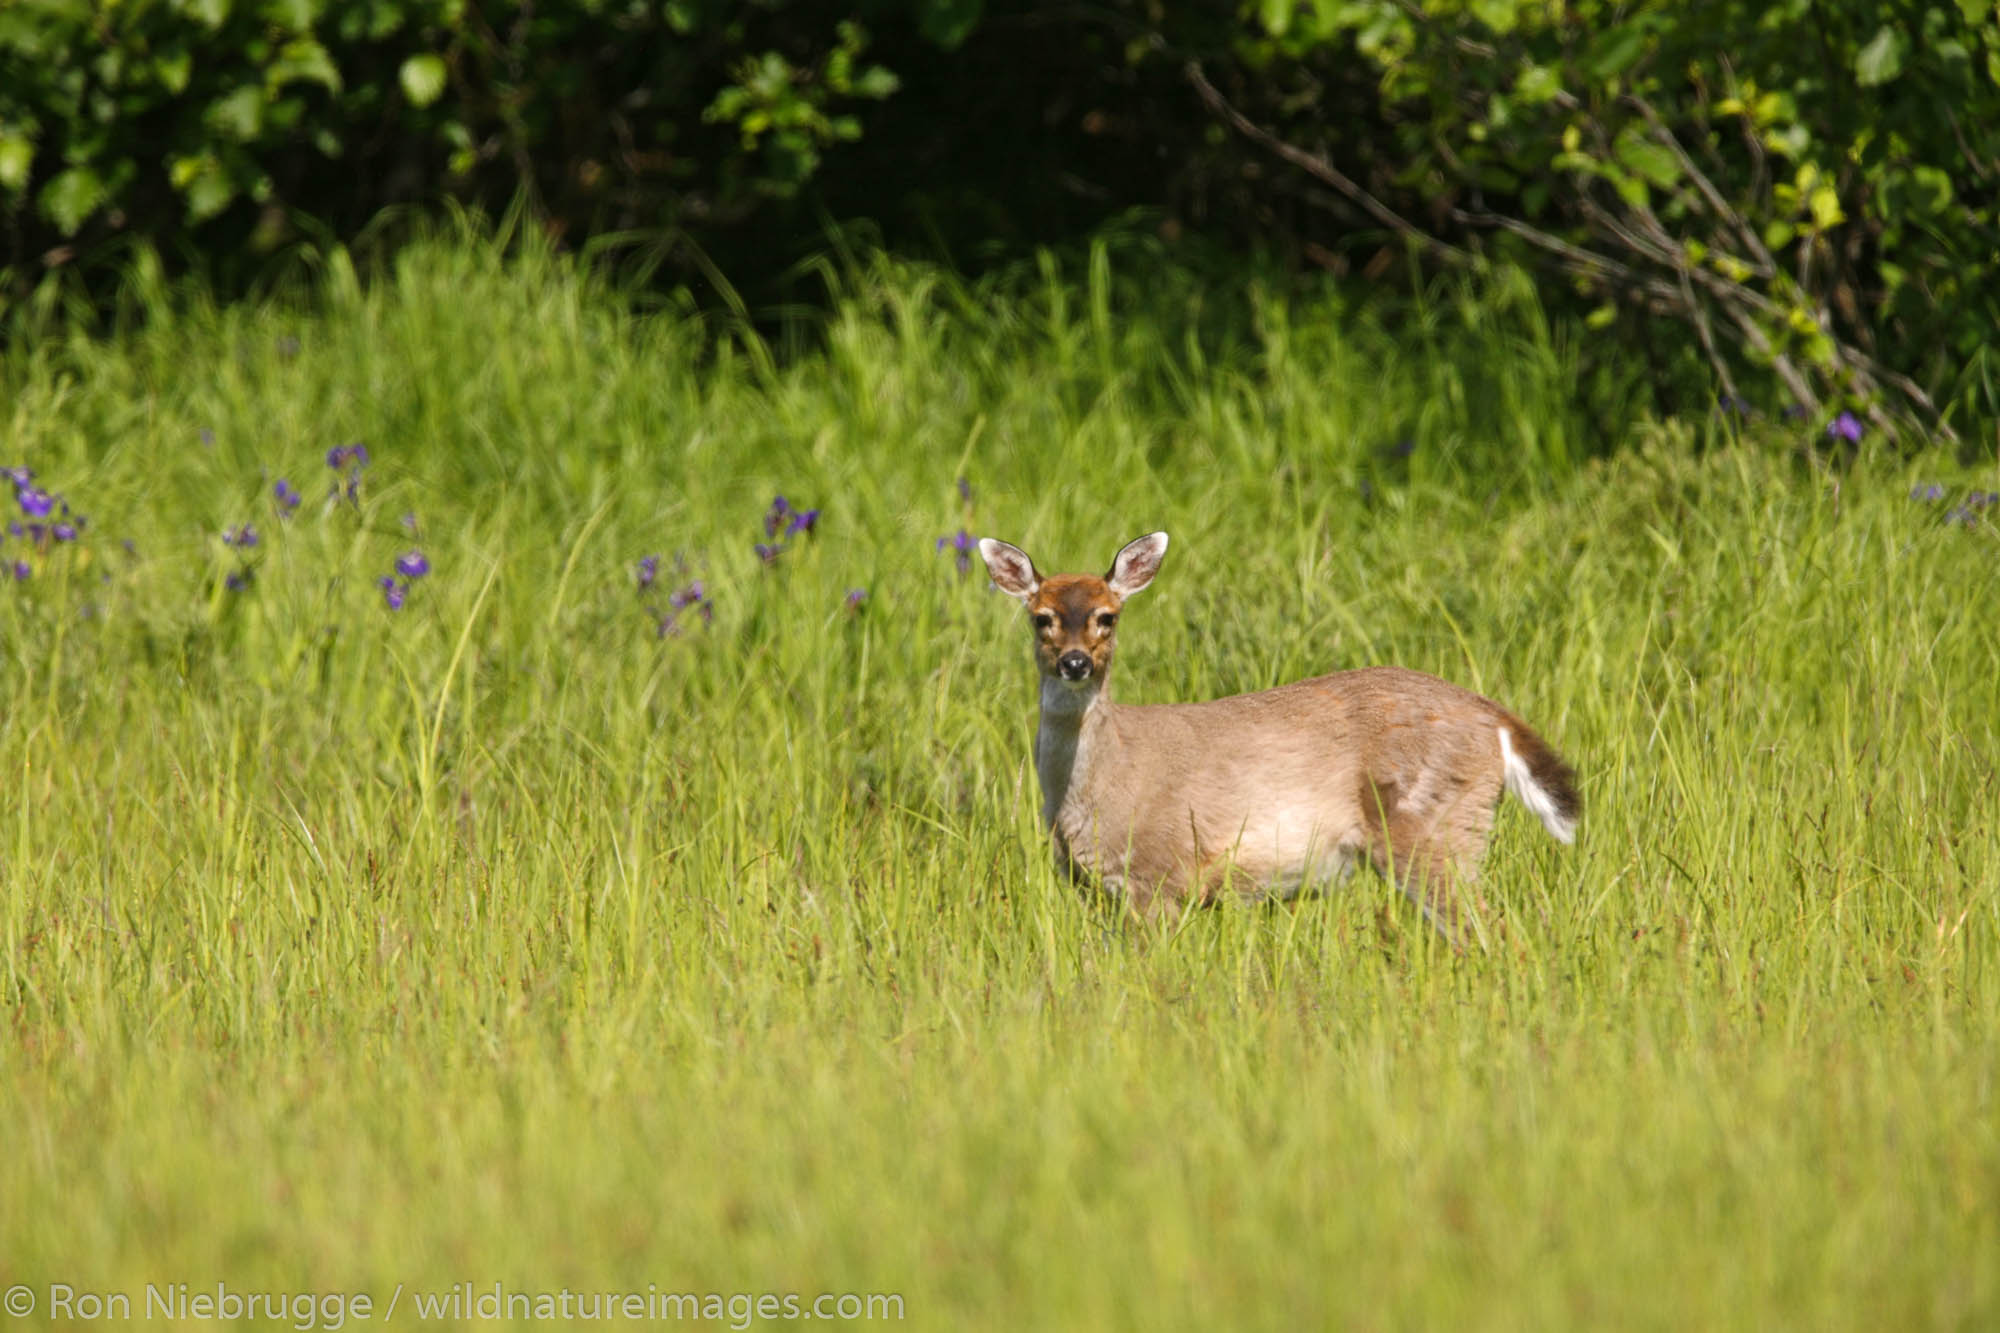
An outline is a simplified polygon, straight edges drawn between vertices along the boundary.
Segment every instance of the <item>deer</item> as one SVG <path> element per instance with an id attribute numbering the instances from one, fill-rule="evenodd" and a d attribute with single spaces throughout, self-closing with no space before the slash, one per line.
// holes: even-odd
<path id="1" fill-rule="evenodd" d="M 1146 920 L 1169 908 L 1210 905 L 1228 894 L 1285 900 L 1348 877 L 1365 861 L 1401 889 L 1454 951 L 1463 952 L 1469 923 L 1465 896 L 1476 876 L 1503 791 L 1513 793 L 1561 843 L 1573 842 L 1582 809 L 1573 770 L 1544 739 L 1499 703 L 1435 676 L 1396 666 L 1369 666 L 1209 701 L 1132 706 L 1113 703 L 1107 683 L 1123 604 L 1154 581 L 1168 548 L 1168 533 L 1158 530 L 1127 543 L 1106 574 L 1041 574 L 1023 549 L 990 537 L 977 544 L 994 585 L 1028 610 L 1039 677 L 1039 714 L 1033 756 L 1042 796 L 1041 815 L 1060 872 L 1091 882 Z"/>

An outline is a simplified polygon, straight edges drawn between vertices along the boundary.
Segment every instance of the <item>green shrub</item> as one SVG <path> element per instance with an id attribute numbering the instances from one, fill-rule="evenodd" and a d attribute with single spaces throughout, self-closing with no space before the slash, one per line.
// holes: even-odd
<path id="1" fill-rule="evenodd" d="M 1727 403 L 1892 425 L 1909 415 L 1943 429 L 2000 416 L 2000 359 L 1987 346 L 2000 312 L 1995 182 L 2000 179 L 2000 16 L 1991 0 L 1893 13 L 1856 0 L 1549 5 L 1512 0 L 1258 0 L 1229 7 L 914 0 L 596 1 L 542 7 L 443 0 L 196 2 L 96 6 L 84 0 L 33 0 L 0 11 L 0 258 L 17 293 L 54 266 L 109 253 L 123 235 L 244 271 L 297 235 L 352 239 L 389 205 L 458 199 L 498 210 L 519 198 L 548 230 L 573 242 L 610 233 L 692 238 L 733 279 L 765 280 L 826 239 L 826 220 L 875 219 L 883 240 L 965 256 L 1073 237 L 1133 208 L 1153 210 L 1168 237 L 1193 230 L 1374 279 L 1509 260 L 1536 265 L 1609 344 L 1673 382 L 1690 355 L 1704 360 Z"/>
<path id="2" fill-rule="evenodd" d="M 864 59 L 865 29 L 809 5 L 744 8 L 709 0 L 470 7 L 464 0 L 269 1 L 193 0 L 105 7 L 83 0 L 42 0 L 0 10 L 0 196 L 9 206 L 9 237 L 0 264 L 59 263 L 94 244 L 128 232 L 165 245 L 266 253 L 314 222 L 351 235 L 387 204 L 452 196 L 501 205 L 519 191 L 552 224 L 577 231 L 743 216 L 761 200 L 787 195 L 812 173 L 824 148 L 860 133 L 851 107 L 894 91 L 895 77 Z"/>
<path id="3" fill-rule="evenodd" d="M 2000 10 L 1987 0 L 1896 12 L 1858 1 L 1526 4 L 1523 0 L 1353 0 L 1338 5 L 1262 0 L 1218 61 L 1193 43 L 1162 42 L 1215 113 L 1286 180 L 1320 188 L 1336 222 L 1360 225 L 1367 246 L 1397 232 L 1435 261 L 1467 264 L 1476 253 L 1524 258 L 1561 273 L 1591 305 L 1594 327 L 1637 322 L 1636 340 L 1657 337 L 1658 324 L 1633 315 L 1666 315 L 1684 324 L 1707 353 L 1725 395 L 1740 405 L 1732 374 L 1753 366 L 1776 380 L 1778 396 L 1811 409 L 1844 403 L 1886 421 L 1885 407 L 1914 408 L 1933 421 L 1953 403 L 1989 418 L 2000 404 L 1988 341 L 1999 313 L 1994 182 L 2000 178 Z M 1374 134 L 1356 135 L 1326 110 L 1360 79 L 1376 86 Z"/>

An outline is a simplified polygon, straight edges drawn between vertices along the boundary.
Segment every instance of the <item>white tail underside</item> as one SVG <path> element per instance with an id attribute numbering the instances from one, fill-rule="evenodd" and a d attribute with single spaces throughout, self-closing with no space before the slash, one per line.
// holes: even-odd
<path id="1" fill-rule="evenodd" d="M 1539 818 L 1554 837 L 1566 844 L 1573 843 L 1575 834 L 1575 821 L 1564 816 L 1549 793 L 1538 783 L 1526 762 L 1515 752 L 1508 728 L 1500 727 L 1498 735 L 1503 761 L 1505 787 Z"/>

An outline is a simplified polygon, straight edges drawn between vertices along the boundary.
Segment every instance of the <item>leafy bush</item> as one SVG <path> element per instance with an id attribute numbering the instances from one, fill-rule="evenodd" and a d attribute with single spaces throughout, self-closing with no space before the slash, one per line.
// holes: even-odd
<path id="1" fill-rule="evenodd" d="M 2000 11 L 1988 0 L 1899 12 L 1852 0 L 1530 3 L 1525 0 L 1244 0 L 1234 7 L 915 0 L 593 1 L 553 7 L 449 1 L 193 0 L 99 8 L 82 0 L 39 0 L 0 10 L 0 263 L 21 283 L 126 233 L 242 266 L 304 231 L 351 238 L 388 204 L 454 197 L 497 209 L 519 196 L 552 233 L 570 238 L 637 230 L 718 245 L 722 272 L 772 274 L 825 237 L 825 219 L 873 218 L 883 239 L 964 254 L 1073 236 L 1136 206 L 1157 211 L 1164 232 L 1280 247 L 1300 261 L 1372 278 L 1517 261 L 1557 276 L 1604 342 L 1676 381 L 1689 357 L 1704 362 L 1725 400 L 1828 417 L 1848 408 L 1885 426 L 1906 411 L 1937 425 L 2000 416 L 2000 360 L 1987 346 L 1999 317 Z"/>
<path id="2" fill-rule="evenodd" d="M 821 150 L 860 133 L 852 105 L 894 92 L 895 77 L 864 59 L 865 29 L 802 5 L 746 9 L 717 0 L 477 6 L 462 0 L 263 0 L 172 0 L 169 4 L 102 7 L 85 0 L 40 0 L 0 10 L 0 195 L 10 206 L 2 264 L 18 266 L 60 241 L 50 264 L 120 233 L 263 254 L 286 240 L 306 218 L 350 235 L 387 204 L 445 195 L 504 205 L 518 190 L 551 222 L 576 231 L 744 216 L 760 200 L 789 195 L 816 167 Z"/>
<path id="3" fill-rule="evenodd" d="M 1211 110 L 1290 174 L 1313 183 L 1338 219 L 1361 222 L 1372 240 L 1398 232 L 1435 261 L 1462 265 L 1477 252 L 1508 254 L 1558 270 L 1595 306 L 1590 322 L 1604 328 L 1638 313 L 1668 315 L 1691 328 L 1732 404 L 1743 401 L 1732 380 L 1747 363 L 1776 377 L 1782 396 L 1815 411 L 1823 399 L 1848 400 L 1883 420 L 1885 406 L 1913 407 L 1934 421 L 1949 401 L 1992 415 L 2000 369 L 1987 347 L 2000 307 L 1994 182 L 2000 178 L 2000 10 L 1985 0 L 1901 12 L 1859 2 L 1535 4 L 1516 0 L 1353 0 L 1338 4 L 1261 0 L 1254 21 L 1210 71 L 1199 48 L 1173 53 Z M 1376 83 L 1379 134 L 1357 138 L 1323 115 L 1328 90 L 1361 77 Z"/>

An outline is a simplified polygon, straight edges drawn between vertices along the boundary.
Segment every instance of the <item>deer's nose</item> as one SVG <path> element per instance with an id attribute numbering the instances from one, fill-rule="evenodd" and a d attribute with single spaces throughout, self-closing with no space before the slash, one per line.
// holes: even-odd
<path id="1" fill-rule="evenodd" d="M 1063 679 L 1073 681 L 1085 679 L 1091 674 L 1092 660 L 1087 653 L 1075 649 L 1061 655 L 1057 663 L 1058 669 Z"/>

